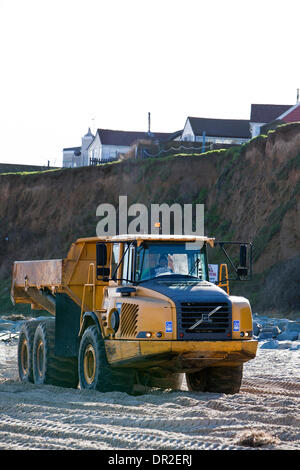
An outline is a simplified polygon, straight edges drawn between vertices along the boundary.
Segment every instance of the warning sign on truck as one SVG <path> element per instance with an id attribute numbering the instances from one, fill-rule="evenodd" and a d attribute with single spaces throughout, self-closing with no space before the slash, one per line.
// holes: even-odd
<path id="1" fill-rule="evenodd" d="M 210 264 L 208 265 L 209 271 L 209 281 L 213 283 L 214 283 L 218 281 L 218 265 L 216 264 Z"/>

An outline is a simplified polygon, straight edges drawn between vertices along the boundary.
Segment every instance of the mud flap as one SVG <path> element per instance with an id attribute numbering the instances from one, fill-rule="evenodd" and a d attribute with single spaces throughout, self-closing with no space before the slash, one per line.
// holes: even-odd
<path id="1" fill-rule="evenodd" d="M 81 311 L 80 307 L 73 302 L 67 294 L 56 294 L 56 309 L 55 342 L 55 355 L 66 357 L 77 357 L 79 348 L 79 340 L 78 336 L 80 324 L 80 319 Z"/>

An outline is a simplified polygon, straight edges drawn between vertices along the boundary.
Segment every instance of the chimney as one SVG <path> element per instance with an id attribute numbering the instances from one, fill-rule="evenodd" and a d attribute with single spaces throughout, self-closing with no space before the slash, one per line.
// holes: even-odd
<path id="1" fill-rule="evenodd" d="M 151 114 L 152 113 L 148 112 L 148 133 L 149 135 L 151 131 L 150 130 L 150 126 L 151 116 L 150 118 Z"/>
<path id="2" fill-rule="evenodd" d="M 297 88 L 297 104 L 299 101 L 299 88 Z"/>

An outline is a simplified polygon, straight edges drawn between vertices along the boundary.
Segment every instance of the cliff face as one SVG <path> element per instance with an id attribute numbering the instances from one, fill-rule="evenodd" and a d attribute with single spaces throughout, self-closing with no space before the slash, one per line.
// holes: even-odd
<path id="1" fill-rule="evenodd" d="M 300 124 L 296 123 L 292 125 L 281 127 L 266 136 L 260 136 L 241 148 L 229 163 L 228 155 L 222 156 L 222 162 L 219 166 L 218 180 L 210 197 L 210 204 L 214 202 L 223 209 L 219 211 L 220 219 L 227 221 L 235 239 L 253 240 L 254 280 L 248 287 L 248 293 L 255 308 L 273 312 L 280 311 L 284 313 L 294 310 L 300 313 L 300 153 Z"/>
<path id="2" fill-rule="evenodd" d="M 255 272 L 261 272 L 282 260 L 290 259 L 300 253 L 300 123 L 280 128 L 266 137 L 259 137 L 243 147 L 234 160 L 227 168 L 223 166 L 214 192 L 211 196 L 212 200 L 219 201 L 223 198 L 226 202 L 222 209 L 222 217 L 230 220 L 234 226 L 234 234 L 239 237 L 253 240 L 254 246 Z M 226 156 L 222 162 L 226 165 Z"/>
<path id="3" fill-rule="evenodd" d="M 297 294 L 300 280 L 299 258 L 300 252 L 300 124 L 292 124 L 279 128 L 266 136 L 260 136 L 243 146 L 200 156 L 181 156 L 140 161 L 130 160 L 101 166 L 59 170 L 25 175 L 11 174 L 0 176 L 0 278 L 10 277 L 12 262 L 17 259 L 39 259 L 63 257 L 74 240 L 82 236 L 95 236 L 97 223 L 96 208 L 100 203 L 110 203 L 118 207 L 119 195 L 128 195 L 128 205 L 139 202 L 150 208 L 151 203 L 205 204 L 205 231 L 207 235 L 222 239 L 254 241 L 254 281 L 243 287 L 243 295 L 249 294 L 256 308 L 300 311 L 300 294 Z"/>

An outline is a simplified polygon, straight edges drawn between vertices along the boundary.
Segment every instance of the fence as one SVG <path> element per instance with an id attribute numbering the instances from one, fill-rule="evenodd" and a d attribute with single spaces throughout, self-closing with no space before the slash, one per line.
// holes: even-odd
<path id="1" fill-rule="evenodd" d="M 101 164 L 103 164 L 109 162 L 118 161 L 120 159 L 119 156 L 115 156 L 117 157 L 110 158 L 106 160 L 102 160 L 99 158 L 93 158 L 95 157 L 90 158 L 90 162 L 89 165 L 91 166 L 95 166 Z"/>
<path id="2" fill-rule="evenodd" d="M 162 144 L 153 144 L 149 146 L 144 145 L 140 145 L 137 150 L 136 154 L 136 158 L 151 158 L 167 156 L 181 153 L 190 154 L 201 154 L 208 151 L 213 150 L 227 149 L 228 148 L 234 146 L 234 144 L 216 144 L 212 142 L 208 142 L 205 146 L 200 142 L 190 142 L 174 141 L 170 143 L 170 142 Z"/>

